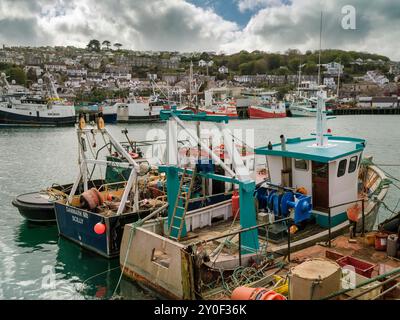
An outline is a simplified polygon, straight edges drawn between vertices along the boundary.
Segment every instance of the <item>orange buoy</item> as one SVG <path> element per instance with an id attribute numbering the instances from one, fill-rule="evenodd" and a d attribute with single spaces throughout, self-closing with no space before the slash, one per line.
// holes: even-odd
<path id="1" fill-rule="evenodd" d="M 237 288 L 232 292 L 231 299 L 234 300 L 287 300 L 286 297 L 281 294 L 274 292 L 276 291 L 265 289 L 267 288 L 251 288 L 242 286 Z"/>
<path id="2" fill-rule="evenodd" d="M 95 233 L 99 235 L 104 234 L 104 233 L 106 229 L 106 228 L 105 224 L 104 224 L 100 222 L 99 222 L 95 224 L 94 229 Z"/>
<path id="3" fill-rule="evenodd" d="M 359 216 L 361 209 L 359 205 L 357 204 L 351 207 L 346 210 L 347 214 L 349 220 L 353 222 L 357 222 L 359 220 Z"/>

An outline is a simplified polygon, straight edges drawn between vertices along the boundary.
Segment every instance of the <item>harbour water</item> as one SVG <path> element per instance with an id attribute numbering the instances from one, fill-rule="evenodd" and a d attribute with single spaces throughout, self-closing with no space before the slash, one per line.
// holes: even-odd
<path id="1" fill-rule="evenodd" d="M 42 226 L 27 223 L 10 203 L 17 194 L 44 189 L 56 182 L 60 184 L 70 183 L 75 179 L 77 154 L 76 133 L 74 128 L 0 128 L 0 299 L 102 299 L 111 297 L 117 284 L 120 274 L 118 259 L 109 261 L 81 249 L 76 245 L 59 237 L 56 225 Z M 364 156 L 373 155 L 375 163 L 397 165 L 384 167 L 385 171 L 396 177 L 400 178 L 400 115 L 357 115 L 338 117 L 328 123 L 333 134 L 366 138 L 367 146 Z M 255 146 L 267 145 L 269 141 L 279 142 L 279 136 L 284 133 L 286 137 L 305 137 L 315 130 L 315 118 L 286 118 L 266 120 L 240 120 L 230 122 L 229 127 L 233 129 L 254 129 Z M 130 139 L 143 140 L 148 138 L 149 129 L 166 129 L 164 124 L 109 125 L 110 130 L 119 138 L 124 139 L 121 130 L 126 127 L 129 131 Z M 151 296 L 122 278 L 121 286 L 116 292 L 126 299 L 153 299 Z M 400 191 L 393 186 L 385 200 L 391 209 L 398 205 Z M 384 219 L 391 214 L 381 207 L 379 221 Z"/>

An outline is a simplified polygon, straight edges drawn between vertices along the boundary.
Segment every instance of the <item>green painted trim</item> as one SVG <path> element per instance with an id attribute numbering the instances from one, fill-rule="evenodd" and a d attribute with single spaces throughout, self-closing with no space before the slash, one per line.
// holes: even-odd
<path id="1" fill-rule="evenodd" d="M 171 117 L 174 116 L 178 117 L 180 120 L 185 121 L 200 121 L 220 123 L 228 123 L 229 121 L 229 117 L 227 116 L 213 115 L 208 115 L 204 112 L 201 112 L 197 113 L 197 114 L 190 110 L 161 110 L 160 113 L 160 119 L 164 121 L 170 120 Z"/>
<path id="2" fill-rule="evenodd" d="M 331 217 L 331 227 L 334 227 L 344 222 L 348 219 L 347 217 L 347 213 L 345 212 L 341 212 L 343 213 L 339 213 Z M 317 212 L 313 212 L 314 216 L 316 217 L 316 221 L 318 225 L 324 228 L 329 228 L 329 219 L 328 215 L 318 214 Z"/>
<path id="3" fill-rule="evenodd" d="M 329 135 L 328 140 L 352 142 L 356 144 L 354 149 L 350 151 L 339 154 L 336 156 L 329 156 L 317 155 L 309 153 L 290 151 L 274 150 L 274 148 L 280 148 L 282 144 L 274 144 L 272 150 L 269 150 L 267 146 L 256 148 L 255 150 L 255 154 L 260 155 L 267 155 L 284 157 L 315 161 L 324 163 L 328 163 L 337 159 L 353 154 L 361 152 L 365 149 L 365 141 L 364 139 L 348 137 L 340 137 Z M 288 138 L 285 143 L 289 146 L 292 144 L 296 144 L 315 141 L 315 138 L 310 138 L 304 139 L 298 138 Z"/>

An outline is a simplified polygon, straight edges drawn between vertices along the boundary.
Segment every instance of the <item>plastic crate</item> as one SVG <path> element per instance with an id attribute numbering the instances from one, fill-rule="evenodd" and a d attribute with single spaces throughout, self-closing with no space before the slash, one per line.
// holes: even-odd
<path id="1" fill-rule="evenodd" d="M 330 250 L 326 250 L 325 254 L 326 258 L 332 260 L 336 261 L 344 257 L 345 256 L 341 254 Z"/>
<path id="2" fill-rule="evenodd" d="M 360 260 L 350 256 L 344 256 L 344 257 L 337 260 L 335 261 L 342 267 L 343 267 L 347 265 L 353 266 L 355 269 L 356 273 L 365 277 L 370 278 L 371 278 L 373 269 L 377 266 L 375 265 L 370 263 L 362 260 Z"/>

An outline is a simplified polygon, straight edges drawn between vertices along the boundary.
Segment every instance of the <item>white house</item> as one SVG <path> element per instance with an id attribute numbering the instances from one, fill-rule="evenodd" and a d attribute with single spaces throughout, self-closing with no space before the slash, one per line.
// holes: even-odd
<path id="1" fill-rule="evenodd" d="M 96 59 L 93 59 L 89 61 L 88 65 L 91 69 L 95 69 L 96 70 L 100 68 L 101 67 L 101 63 L 100 61 Z"/>
<path id="2" fill-rule="evenodd" d="M 68 76 L 77 77 L 82 77 L 87 75 L 87 69 L 85 68 L 68 68 L 66 71 L 66 72 Z"/>
<path id="3" fill-rule="evenodd" d="M 332 77 L 326 77 L 325 79 L 324 77 L 323 83 L 325 86 L 331 89 L 336 88 L 336 84 L 334 78 Z"/>
<path id="4" fill-rule="evenodd" d="M 364 81 L 371 82 L 376 84 L 380 86 L 382 86 L 388 83 L 389 83 L 389 79 L 384 76 L 378 72 L 376 71 L 367 71 L 366 75 L 363 77 Z"/>
<path id="5" fill-rule="evenodd" d="M 44 65 L 45 70 L 51 72 L 66 72 L 67 68 L 68 67 L 64 64 L 58 63 L 49 63 Z"/>
<path id="6" fill-rule="evenodd" d="M 207 62 L 203 60 L 201 60 L 198 62 L 198 66 L 201 67 L 206 67 L 207 66 Z"/>
<path id="7" fill-rule="evenodd" d="M 322 66 L 326 68 L 325 74 L 334 75 L 343 74 L 344 66 L 339 63 L 335 62 L 331 62 L 327 64 L 322 64 Z"/>
<path id="8" fill-rule="evenodd" d="M 218 70 L 219 73 L 222 74 L 227 74 L 229 73 L 229 69 L 225 66 L 221 66 Z"/>

